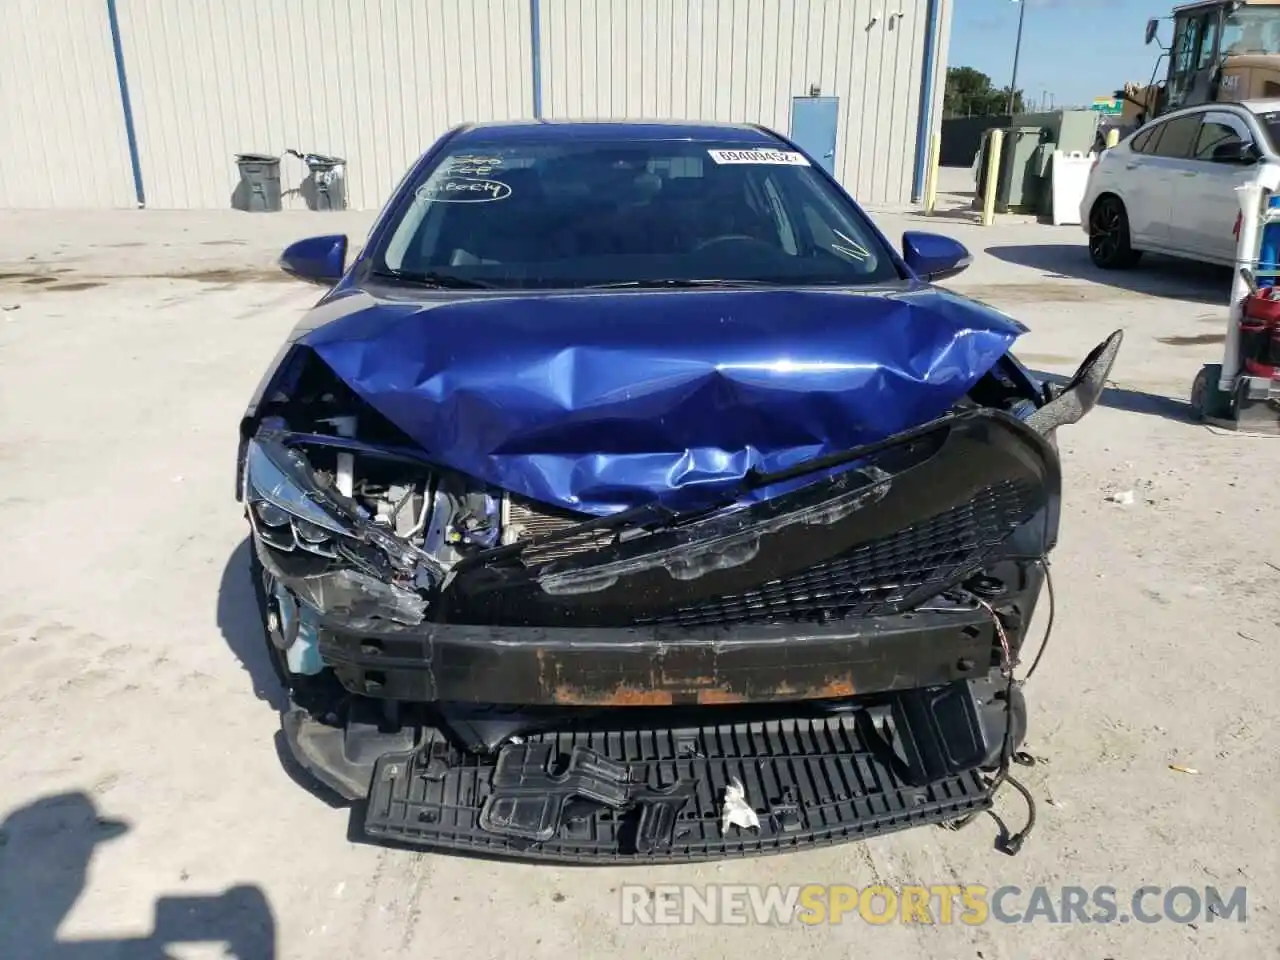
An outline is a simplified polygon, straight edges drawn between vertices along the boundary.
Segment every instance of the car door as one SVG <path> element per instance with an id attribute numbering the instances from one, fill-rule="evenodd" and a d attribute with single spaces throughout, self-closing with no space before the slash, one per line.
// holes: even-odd
<path id="1" fill-rule="evenodd" d="M 1132 245 L 1140 249 L 1164 245 L 1168 240 L 1168 224 L 1171 199 L 1167 171 L 1156 156 L 1156 148 L 1163 135 L 1166 122 L 1153 123 L 1134 137 L 1127 150 L 1117 151 L 1112 161 L 1110 150 L 1104 156 L 1110 182 L 1101 186 L 1110 188 L 1120 195 L 1127 211 Z M 1119 163 L 1119 168 L 1110 172 L 1111 162 Z"/>
<path id="2" fill-rule="evenodd" d="M 1195 111 L 1174 116 L 1164 122 L 1164 129 L 1149 162 L 1159 173 L 1159 180 L 1168 202 L 1164 210 L 1165 224 L 1157 245 L 1171 252 L 1182 252 L 1194 244 L 1192 239 L 1196 234 L 1196 217 L 1192 205 L 1187 202 L 1187 197 L 1200 189 L 1198 179 L 1206 166 L 1192 157 L 1204 111 Z"/>
<path id="3" fill-rule="evenodd" d="M 1193 160 L 1198 167 L 1196 176 L 1187 179 L 1192 186 L 1185 198 L 1191 223 L 1186 240 L 1189 254 L 1199 250 L 1199 257 L 1233 262 L 1236 248 L 1235 221 L 1240 210 L 1235 189 L 1257 176 L 1257 165 L 1213 159 L 1221 147 L 1243 144 L 1253 148 L 1257 156 L 1262 156 L 1254 131 L 1244 117 L 1228 110 L 1216 110 L 1205 113 L 1193 153 Z"/>

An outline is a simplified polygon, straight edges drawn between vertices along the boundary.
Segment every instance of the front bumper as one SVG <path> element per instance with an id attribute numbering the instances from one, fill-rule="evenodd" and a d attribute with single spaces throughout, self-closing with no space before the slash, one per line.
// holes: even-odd
<path id="1" fill-rule="evenodd" d="M 855 711 L 909 704 L 935 690 L 971 690 L 977 714 L 998 700 L 995 682 L 1008 643 L 1010 657 L 1019 656 L 1045 577 L 1038 562 L 1005 561 L 927 606 L 907 613 L 823 627 L 750 626 L 734 630 L 657 627 L 622 629 L 484 628 L 438 624 L 373 633 L 321 625 L 320 653 L 347 692 L 356 693 L 345 725 L 319 724 L 299 709 L 285 727 L 303 766 L 344 796 L 355 800 L 366 796 L 377 756 L 410 748 L 434 731 L 467 752 L 492 756 L 511 738 L 584 725 L 588 731 L 626 714 L 642 728 L 671 723 L 670 716 L 718 717 L 732 721 L 824 715 L 832 709 Z M 972 766 L 991 761 L 1001 736 L 978 732 L 969 748 L 947 750 Z M 1000 715 L 976 723 L 957 716 L 951 720 L 970 730 L 990 731 L 1004 723 Z M 936 764 L 917 773 L 919 783 L 944 769 Z M 964 769 L 959 761 L 946 769 Z"/>
<path id="2" fill-rule="evenodd" d="M 1007 745 L 1020 745 L 1026 725 L 1020 694 L 1010 698 L 998 668 L 1021 648 L 1043 582 L 1040 561 L 1056 538 L 1060 478 L 1053 446 L 1013 419 L 981 414 L 925 428 L 887 448 L 855 478 L 825 480 L 751 509 L 715 516 L 580 556 L 540 562 L 535 549 L 469 565 L 440 593 L 429 618 L 409 625 L 375 615 L 379 599 L 317 612 L 314 624 L 319 657 L 349 697 L 333 718 L 298 708 L 285 716 L 286 741 L 304 768 L 347 799 L 364 800 L 367 834 L 428 847 L 572 862 L 664 861 L 753 854 L 863 837 L 916 824 L 957 818 L 990 804 L 985 777 Z M 760 822 L 759 830 L 722 829 L 717 817 L 732 778 L 739 779 Z M 289 574 L 259 541 L 261 561 L 288 587 Z"/>
<path id="3" fill-rule="evenodd" d="M 1060 479 L 1056 454 L 1045 439 L 1009 417 L 967 416 L 920 429 L 867 457 L 860 470 L 831 477 L 746 509 L 725 511 L 567 557 L 540 558 L 536 541 L 514 557 L 503 548 L 460 564 L 421 617 L 409 623 L 377 591 L 337 582 L 347 571 L 299 576 L 288 569 L 289 558 L 254 539 L 262 564 L 287 591 L 322 599 L 312 618 L 321 659 L 353 694 L 403 702 L 455 701 L 548 706 L 658 706 L 828 699 L 945 683 L 985 674 L 998 647 L 992 607 L 1016 645 L 1040 590 L 1038 559 L 1051 550 L 1057 531 Z"/>

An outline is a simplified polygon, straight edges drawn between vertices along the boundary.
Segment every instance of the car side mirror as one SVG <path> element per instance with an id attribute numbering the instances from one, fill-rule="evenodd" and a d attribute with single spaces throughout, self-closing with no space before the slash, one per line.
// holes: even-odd
<path id="1" fill-rule="evenodd" d="M 1152 18 L 1147 21 L 1145 36 L 1145 45 L 1149 45 L 1156 39 L 1159 23 L 1159 19 Z"/>
<path id="2" fill-rule="evenodd" d="M 909 268 L 922 280 L 934 282 L 954 276 L 962 272 L 972 264 L 972 256 L 965 246 L 952 238 L 939 234 L 917 231 L 908 231 L 903 234 L 902 246 L 904 259 Z"/>
<path id="3" fill-rule="evenodd" d="M 1214 148 L 1211 155 L 1211 160 L 1216 163 L 1248 165 L 1254 163 L 1258 160 L 1258 154 L 1253 144 L 1240 141 L 1234 141 L 1221 144 Z"/>
<path id="4" fill-rule="evenodd" d="M 333 286 L 341 279 L 345 271 L 348 240 L 345 235 L 332 235 L 303 239 L 288 246 L 280 257 L 279 264 L 282 270 L 291 276 L 325 286 Z"/>

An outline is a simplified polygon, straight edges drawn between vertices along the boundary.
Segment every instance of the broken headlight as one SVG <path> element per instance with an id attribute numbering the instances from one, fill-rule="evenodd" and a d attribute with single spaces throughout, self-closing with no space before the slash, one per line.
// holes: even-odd
<path id="1" fill-rule="evenodd" d="M 351 535 L 352 531 L 348 523 L 313 500 L 295 476 L 301 465 L 296 463 L 280 463 L 258 442 L 250 440 L 247 447 L 244 486 L 244 499 L 248 506 L 254 528 L 264 542 L 274 548 L 285 551 L 301 550 L 325 557 L 336 557 L 336 538 Z"/>

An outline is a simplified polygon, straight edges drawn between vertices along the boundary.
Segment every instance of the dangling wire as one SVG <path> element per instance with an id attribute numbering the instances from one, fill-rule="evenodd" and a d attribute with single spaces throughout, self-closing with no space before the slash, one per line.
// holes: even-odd
<path id="1" fill-rule="evenodd" d="M 1002 743 L 999 767 L 989 784 L 989 793 L 993 798 L 1006 781 L 1022 795 L 1028 807 L 1028 823 L 1017 833 L 1009 836 L 1002 825 L 1002 833 L 997 842 L 998 849 L 1012 856 L 1018 853 L 1034 829 L 1036 822 L 1036 805 L 1030 790 L 1009 773 L 1010 763 L 1023 755 L 1013 752 L 1013 695 L 1015 688 L 1029 680 L 1037 668 L 1047 648 L 1054 624 L 1056 601 L 1047 556 L 1037 560 L 1044 572 L 1048 595 L 1049 609 L 1045 632 L 1038 651 L 1025 677 L 1021 681 L 1015 680 L 1015 669 L 1021 661 L 1012 651 L 1006 630 L 995 609 L 987 602 L 979 598 L 978 603 L 985 608 L 992 617 L 994 628 L 1002 650 L 1001 671 L 1007 682 L 1005 691 L 1006 721 Z M 952 829 L 960 830 L 978 815 L 974 812 L 953 823 Z M 1021 761 L 1026 766 L 1031 762 Z"/>
<path id="2" fill-rule="evenodd" d="M 1056 601 L 1048 557 L 1043 557 L 1038 561 L 1044 574 L 1048 597 L 1049 611 L 1044 635 L 1037 653 L 1026 675 L 1023 679 L 1023 683 L 1029 681 L 1034 674 L 1048 646 L 1053 629 L 1056 611 Z"/>

